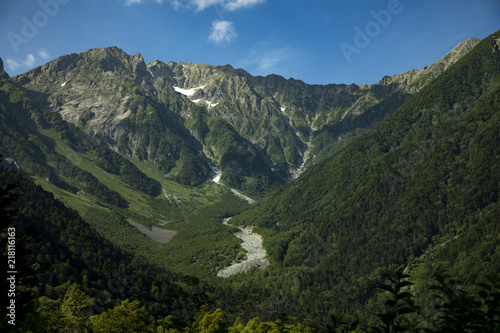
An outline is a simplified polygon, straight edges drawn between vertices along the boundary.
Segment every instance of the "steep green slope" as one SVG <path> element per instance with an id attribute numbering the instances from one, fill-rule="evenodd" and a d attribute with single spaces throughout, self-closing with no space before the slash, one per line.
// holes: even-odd
<path id="1" fill-rule="evenodd" d="M 216 267 L 225 266 L 240 250 L 232 229 L 224 226 L 220 222 L 223 217 L 236 214 L 248 208 L 249 204 L 234 195 L 228 188 L 207 180 L 197 187 L 186 186 L 165 178 L 159 167 L 152 163 L 133 161 L 101 144 L 78 127 L 63 120 L 59 114 L 41 108 L 20 88 L 7 78 L 0 83 L 0 151 L 7 156 L 4 163 L 36 181 L 46 189 L 52 192 L 68 206 L 75 209 L 103 235 L 120 247 L 159 265 L 203 277 L 216 276 Z M 154 228 L 156 233 L 170 235 L 159 242 L 147 237 L 129 224 L 138 223 L 149 229 Z M 194 258 L 199 264 L 194 266 L 188 264 Z"/>
<path id="2" fill-rule="evenodd" d="M 484 40 L 467 55 L 429 84 L 365 136 L 357 140 L 324 163 L 307 171 L 297 180 L 285 186 L 260 206 L 233 219 L 234 223 L 253 225 L 264 237 L 264 244 L 275 267 L 295 281 L 295 292 L 290 291 L 289 299 L 299 299 L 307 308 L 314 307 L 323 312 L 327 303 L 331 309 L 353 312 L 365 304 L 384 271 L 395 266 L 420 263 L 428 269 L 442 263 L 470 283 L 483 274 L 497 272 L 499 266 L 499 230 L 500 138 L 497 131 L 500 126 L 500 53 L 498 49 L 500 32 Z M 286 290 L 287 281 L 277 283 Z"/>
<path id="3" fill-rule="evenodd" d="M 7 164 L 29 176 L 88 219 L 92 226 L 119 246 L 167 268 L 206 279 L 214 279 L 217 271 L 242 255 L 235 229 L 220 224 L 223 218 L 241 213 L 250 207 L 227 188 L 209 181 L 215 163 L 224 183 L 261 196 L 284 182 L 311 155 L 311 163 L 334 153 L 333 157 L 313 168 L 252 210 L 235 217 L 232 223 L 256 226 L 255 231 L 262 235 L 271 265 L 266 271 L 255 270 L 226 280 L 235 288 L 220 296 L 233 318 L 276 320 L 279 316 L 320 328 L 330 313 L 343 311 L 369 317 L 383 302 L 373 291 L 385 272 L 400 265 L 418 275 L 423 282 L 414 288 L 420 298 L 430 272 L 441 264 L 469 284 L 485 273 L 499 272 L 499 183 L 500 37 L 499 33 L 487 38 L 454 65 L 460 54 L 440 68 L 410 74 L 410 86 L 404 86 L 404 74 L 372 86 L 339 85 L 313 86 L 275 76 L 255 78 L 236 68 L 190 64 L 153 62 L 146 67 L 140 55 L 129 56 L 115 48 L 92 50 L 80 55 L 66 56 L 10 81 L 0 68 L 0 153 L 7 155 Z M 68 276 L 98 301 L 108 302 L 109 291 L 102 296 L 95 290 L 103 287 L 110 275 L 80 268 L 94 264 L 112 270 L 115 260 L 126 266 L 120 255 L 89 241 L 80 249 L 75 244 L 95 234 L 80 232 L 89 228 L 70 212 L 73 227 L 50 227 L 50 213 L 42 209 L 53 206 L 51 197 L 26 187 L 44 202 L 24 206 L 22 215 L 31 221 L 40 216 L 51 244 L 42 242 L 39 263 L 55 264 L 55 283 L 45 291 L 52 299 L 44 305 L 63 307 L 54 299 L 65 299 L 75 291 L 67 285 L 56 289 Z M 170 294 L 186 289 L 200 291 L 190 278 L 177 284 L 177 277 L 140 266 L 148 274 L 158 274 L 158 280 L 173 278 L 175 287 L 150 282 L 141 272 L 131 296 L 146 300 L 149 312 L 163 314 L 170 309 L 179 317 L 190 317 L 200 303 L 189 303 L 190 293 L 179 303 Z M 126 222 L 141 224 L 152 233 L 154 227 L 178 233 L 167 244 L 155 243 Z M 89 256 L 91 247 L 98 250 L 95 264 Z M 194 88 L 193 95 L 187 96 L 185 91 Z M 167 297 L 167 305 L 157 304 Z"/>
<path id="4" fill-rule="evenodd" d="M 7 256 L 7 228 L 14 230 L 15 238 L 17 300 L 17 329 L 26 325 L 32 330 L 39 332 L 41 328 L 65 331 L 73 325 L 77 326 L 78 316 L 83 318 L 99 314 L 120 304 L 121 300 L 130 299 L 139 300 L 150 315 L 160 318 L 173 314 L 180 323 L 190 321 L 203 305 L 211 302 L 206 293 L 211 289 L 194 279 L 180 275 L 140 262 L 102 237 L 73 210 L 67 208 L 51 194 L 27 179 L 23 179 L 19 173 L 0 166 L 0 176 L 2 227 L 1 241 L 2 247 L 2 256 Z M 54 312 L 51 318 L 33 317 L 35 304 L 44 315 Z M 3 330 L 13 326 L 6 325 L 6 314 L 3 308 L 1 312 Z M 15 203 L 10 203 L 4 199 L 12 196 L 16 192 Z M 5 212 L 13 209 L 17 210 L 9 218 L 5 218 Z M 67 327 L 52 327 L 49 325 L 57 321 Z M 2 293 L 2 300 L 8 299 L 6 293 Z M 69 322 L 60 319 L 73 316 Z M 15 185 L 10 190 L 6 185 Z M 37 301 L 35 297 L 45 296 Z M 2 287 L 8 282 L 4 279 Z"/>

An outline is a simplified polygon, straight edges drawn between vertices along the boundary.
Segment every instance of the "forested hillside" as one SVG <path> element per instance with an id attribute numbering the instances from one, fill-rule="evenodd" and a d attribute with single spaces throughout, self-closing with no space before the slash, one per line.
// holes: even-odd
<path id="1" fill-rule="evenodd" d="M 466 56 L 429 84 L 364 137 L 356 141 L 324 163 L 307 171 L 298 180 L 286 185 L 261 205 L 236 217 L 234 223 L 256 226 L 257 232 L 261 233 L 273 266 L 281 268 L 280 274 L 287 277 L 278 286 L 290 291 L 289 298 L 302 302 L 304 308 L 333 309 L 365 315 L 376 307 L 377 300 L 368 301 L 384 272 L 399 265 L 427 280 L 431 271 L 441 265 L 471 284 L 485 274 L 497 273 L 500 266 L 499 244 L 500 136 L 500 53 L 498 49 L 500 32 L 484 40 Z"/>
<path id="2" fill-rule="evenodd" d="M 253 315 L 272 301 L 259 298 L 255 291 L 243 298 L 245 289 L 237 290 L 211 286 L 196 279 L 169 272 L 138 261 L 101 237 L 72 210 L 67 208 L 42 189 L 16 172 L 0 166 L 0 207 L 2 256 L 15 256 L 16 271 L 1 282 L 2 290 L 7 291 L 15 284 L 15 293 L 1 293 L 2 304 L 15 304 L 14 311 L 0 309 L 0 328 L 6 332 L 237 332 L 324 332 L 355 330 L 377 332 L 390 329 L 432 332 L 462 331 L 489 332 L 499 326 L 500 282 L 493 276 L 478 285 L 479 293 L 469 293 L 459 288 L 451 277 L 439 271 L 434 278 L 434 291 L 421 290 L 428 299 L 439 304 L 429 317 L 422 316 L 421 307 L 415 304 L 413 294 L 404 290 L 413 284 L 401 270 L 393 272 L 388 283 L 378 287 L 387 292 L 381 299 L 388 306 L 378 314 L 382 321 L 375 326 L 369 327 L 358 321 L 350 322 L 331 313 L 331 317 L 310 321 L 310 317 L 290 317 L 280 306 L 264 316 L 279 318 L 272 321 L 264 321 Z M 299 324 L 305 321 L 312 323 L 314 328 Z M 15 238 L 15 247 L 10 240 Z"/>
<path id="3" fill-rule="evenodd" d="M 60 320 L 59 325 L 63 324 L 64 320 L 56 319 L 60 314 L 69 316 L 73 313 L 82 316 L 96 315 L 119 304 L 126 298 L 139 299 L 150 314 L 157 316 L 172 314 L 180 320 L 189 321 L 204 303 L 210 302 L 203 285 L 195 280 L 142 263 L 106 240 L 78 216 L 75 211 L 67 208 L 50 194 L 28 180 L 22 178 L 20 174 L 0 166 L 0 187 L 2 191 L 2 252 L 6 255 L 7 245 L 6 228 L 15 228 L 18 296 L 16 298 L 18 306 L 16 315 L 19 326 L 29 325 L 33 328 L 42 324 L 48 331 L 52 321 Z M 44 322 L 43 315 L 54 313 L 48 323 Z M 32 317 L 37 306 L 41 312 L 39 317 Z M 6 315 L 2 307 L 2 317 L 4 328 Z M 67 327 L 78 323 L 66 322 Z M 37 301 L 34 296 L 45 296 Z M 2 287 L 6 287 L 6 281 L 2 280 Z M 3 298 L 7 298 L 6 293 L 2 293 Z M 53 327 L 59 329 L 64 327 Z"/>

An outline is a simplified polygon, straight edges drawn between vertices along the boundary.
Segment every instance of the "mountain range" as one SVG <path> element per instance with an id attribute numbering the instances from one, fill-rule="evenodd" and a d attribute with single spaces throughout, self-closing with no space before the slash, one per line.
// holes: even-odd
<path id="1" fill-rule="evenodd" d="M 376 85 L 337 85 L 317 86 L 273 75 L 266 77 L 253 77 L 243 70 L 225 66 L 211 66 L 202 64 L 153 61 L 146 65 L 140 53 L 130 57 L 118 48 L 97 49 L 78 54 L 64 56 L 13 79 L 15 83 L 27 90 L 41 107 L 55 111 L 66 121 L 77 126 L 98 142 L 130 159 L 152 162 L 159 166 L 161 171 L 185 184 L 198 185 L 212 173 L 210 165 L 215 165 L 222 174 L 221 182 L 256 195 L 269 193 L 263 187 L 282 184 L 335 151 L 342 140 L 353 136 L 379 121 L 471 49 L 480 40 L 470 39 L 459 44 L 453 51 L 431 66 L 383 79 Z M 198 165 L 193 171 L 191 163 L 183 163 L 188 157 Z M 186 175 L 191 170 L 194 174 Z"/>
<path id="2" fill-rule="evenodd" d="M 487 274 L 499 273 L 499 138 L 500 36 L 498 32 L 483 40 L 467 39 L 433 65 L 383 78 L 375 85 L 312 85 L 274 75 L 259 77 L 231 66 L 153 61 L 146 65 L 141 54 L 128 55 L 115 46 L 64 56 L 11 79 L 0 65 L 0 150 L 6 166 L 35 181 L 81 215 L 97 231 L 125 251 L 152 264 L 232 289 L 231 316 L 251 319 L 253 314 L 267 320 L 276 320 L 277 312 L 284 312 L 292 321 L 318 328 L 332 312 L 345 312 L 369 321 L 381 306 L 383 295 L 374 292 L 386 272 L 399 266 L 421 278 L 414 291 L 424 304 L 431 303 L 424 292 L 432 271 L 442 266 L 471 285 Z M 221 281 L 216 273 L 246 256 L 236 236 L 237 226 L 250 227 L 262 238 L 269 262 L 268 269 L 255 269 Z M 230 225 L 222 225 L 222 219 L 234 216 Z M 245 294 L 251 288 L 252 298 Z"/>

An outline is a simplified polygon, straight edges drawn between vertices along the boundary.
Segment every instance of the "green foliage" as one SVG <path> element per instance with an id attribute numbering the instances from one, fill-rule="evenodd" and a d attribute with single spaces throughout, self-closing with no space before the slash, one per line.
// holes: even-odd
<path id="1" fill-rule="evenodd" d="M 429 276 L 437 265 L 443 265 L 470 287 L 483 275 L 496 272 L 500 262 L 499 249 L 500 117 L 500 55 L 491 49 L 491 36 L 467 56 L 410 99 L 405 93 L 395 93 L 383 103 L 371 107 L 379 117 L 389 116 L 362 137 L 357 130 L 371 127 L 370 115 L 323 128 L 317 152 L 335 155 L 284 187 L 252 211 L 226 189 L 205 186 L 210 172 L 206 159 L 193 142 L 200 141 L 220 166 L 225 183 L 262 196 L 283 182 L 270 168 L 269 155 L 286 178 L 288 165 L 300 165 L 299 145 L 285 117 L 276 116 L 274 104 L 257 94 L 250 94 L 247 85 L 221 79 L 233 98 L 241 92 L 244 96 L 239 103 L 223 103 L 212 114 L 164 91 L 162 103 L 131 80 L 122 81 L 122 91 L 130 94 L 127 106 L 132 113 L 116 127 L 116 136 L 98 142 L 54 113 L 43 111 L 9 80 L 1 81 L 0 96 L 1 151 L 9 154 L 9 166 L 21 165 L 25 174 L 36 178 L 90 218 L 94 226 L 131 252 L 138 254 L 136 259 L 99 236 L 78 215 L 14 173 L 0 169 L 1 189 L 7 189 L 11 181 L 18 182 L 25 197 L 15 204 L 20 213 L 14 223 L 22 231 L 33 223 L 42 237 L 36 243 L 27 231 L 24 236 L 34 255 L 27 255 L 26 276 L 36 288 L 25 290 L 27 316 L 21 317 L 27 328 L 43 320 L 53 330 L 113 330 L 115 323 L 121 330 L 166 331 L 244 331 L 253 332 L 308 331 L 296 323 L 331 331 L 350 331 L 359 324 L 349 319 L 359 316 L 360 330 L 383 331 L 494 331 L 498 325 L 498 289 L 496 279 L 481 285 L 477 295 L 458 287 L 447 276 L 436 277 L 438 296 L 428 293 Z M 253 270 L 246 275 L 222 281 L 215 280 L 216 271 L 242 255 L 234 228 L 221 225 L 222 218 L 242 213 L 233 222 L 255 226 L 255 231 L 263 236 L 271 266 L 267 271 Z M 314 101 L 323 94 L 313 92 L 303 96 L 276 97 L 295 101 L 306 111 L 289 119 L 293 122 L 320 124 L 327 116 L 316 117 L 315 110 L 329 103 Z M 169 244 L 155 244 L 127 224 L 127 218 L 149 227 L 164 224 L 178 233 Z M 94 65 L 124 73 L 131 68 L 127 62 L 97 54 Z M 402 271 L 396 271 L 383 286 L 384 294 L 374 293 L 385 273 L 403 265 L 420 277 L 414 286 Z M 138 258 L 153 260 L 174 270 L 216 282 L 216 287 L 139 262 Z M 360 87 L 327 87 L 342 92 L 345 98 L 334 117 L 337 123 Z M 246 123 L 230 122 L 239 112 L 254 116 L 257 111 L 267 111 L 267 117 Z M 384 95 L 390 94 L 390 87 L 359 102 L 365 109 Z M 244 138 L 244 134 L 261 135 L 266 144 L 262 151 Z M 78 125 L 87 126 L 93 114 L 84 112 Z M 348 129 L 347 144 L 331 145 Z M 102 146 L 109 139 L 118 150 L 122 156 Z M 38 311 L 34 311 L 33 293 L 40 295 Z M 345 316 L 324 320 L 333 313 L 346 312 Z M 271 128 L 272 136 L 260 128 Z M 407 102 L 393 113 L 393 107 Z M 176 115 L 168 108 L 175 104 Z"/>
<path id="2" fill-rule="evenodd" d="M 148 177 L 135 166 L 132 162 L 102 146 L 94 147 L 94 152 L 97 156 L 95 163 L 97 166 L 108 172 L 121 176 L 121 179 L 126 183 L 130 185 L 135 189 L 147 195 L 156 196 L 160 193 L 160 186 L 152 179 Z"/>
<path id="3" fill-rule="evenodd" d="M 439 327 L 439 332 L 497 332 L 500 328 L 500 282 L 498 278 L 489 277 L 487 282 L 481 282 L 476 285 L 480 288 L 476 295 L 469 293 L 460 287 L 460 282 L 445 272 L 438 272 L 434 275 L 436 283 L 429 288 L 436 291 L 437 303 L 435 307 L 438 314 L 437 319 L 438 323 L 433 325 Z"/>
<path id="4" fill-rule="evenodd" d="M 17 183 L 20 191 L 24 194 L 15 205 L 19 213 L 14 224 L 17 230 L 21 232 L 35 221 L 43 242 L 24 239 L 25 245 L 33 247 L 34 256 L 26 257 L 28 266 L 44 266 L 50 270 L 37 272 L 39 300 L 36 312 L 33 307 L 21 323 L 26 327 L 42 327 L 47 330 L 66 332 L 85 332 L 89 330 L 108 332 L 239 332 L 311 332 L 306 326 L 286 324 L 286 316 L 274 321 L 262 321 L 255 317 L 243 325 L 239 320 L 230 326 L 226 312 L 220 309 L 209 311 L 206 307 L 194 317 L 194 312 L 208 300 L 202 293 L 213 288 L 186 277 L 180 277 L 137 262 L 101 238 L 72 212 L 56 201 L 51 196 L 30 182 L 21 179 L 17 173 L 0 168 L 0 185 Z M 379 286 L 385 298 L 385 311 L 379 314 L 380 324 L 364 329 L 365 322 L 349 322 L 340 317 L 334 317 L 330 326 L 323 325 L 328 331 L 339 332 L 350 331 L 357 326 L 370 332 L 494 332 L 500 326 L 500 284 L 497 279 L 489 278 L 488 283 L 477 283 L 478 291 L 473 293 L 465 291 L 457 281 L 444 273 L 436 273 L 435 278 L 436 284 L 429 289 L 437 292 L 433 295 L 435 307 L 424 310 L 417 306 L 411 288 L 414 284 L 408 281 L 409 276 L 398 270 L 390 275 L 388 282 Z M 217 292 L 219 298 L 227 307 L 230 303 L 222 290 Z M 120 271 L 127 273 L 115 275 L 109 272 Z M 28 272 L 24 277 L 34 276 L 35 272 Z M 185 316 L 189 308 L 192 315 Z"/>
<path id="5" fill-rule="evenodd" d="M 406 316 L 409 314 L 418 312 L 419 308 L 414 304 L 413 295 L 409 291 L 413 283 L 407 280 L 411 276 L 404 273 L 401 268 L 390 275 L 389 284 L 382 284 L 377 287 L 387 292 L 389 296 L 385 302 L 386 310 L 385 312 L 377 315 L 382 322 L 379 327 L 371 328 L 375 332 L 397 332 L 416 331 L 416 323 Z"/>
<path id="6" fill-rule="evenodd" d="M 67 208 L 50 194 L 31 182 L 22 178 L 18 173 L 0 167 L 0 187 L 4 188 L 6 184 L 18 183 L 18 191 L 23 194 L 13 207 L 19 212 L 11 226 L 16 228 L 16 239 L 19 245 L 16 249 L 17 260 L 16 267 L 20 275 L 19 285 L 38 286 L 33 290 L 29 289 L 15 297 L 28 308 L 34 304 L 33 297 L 34 291 L 40 296 L 45 296 L 39 306 L 49 313 L 48 322 L 57 327 L 80 326 L 87 322 L 80 317 L 88 318 L 89 313 L 97 315 L 117 305 L 116 300 L 123 300 L 127 298 L 140 299 L 150 314 L 157 316 L 172 314 L 182 322 L 194 314 L 207 299 L 203 289 L 196 280 L 171 273 L 159 268 L 141 263 L 106 240 L 80 218 L 76 212 Z M 29 236 L 28 230 L 36 230 L 38 237 Z M 24 318 L 21 306 L 19 312 L 20 322 Z M 24 247 L 29 248 L 29 253 L 22 252 Z M 56 313 L 56 317 L 52 318 L 50 313 Z M 7 239 L 2 236 L 2 243 Z M 150 290 L 158 290 L 150 294 Z"/>
<path id="7" fill-rule="evenodd" d="M 428 291 L 435 302 L 434 309 L 425 309 L 430 315 L 424 315 L 422 307 L 415 305 L 415 297 L 411 290 L 413 283 L 407 280 L 411 277 L 400 269 L 391 273 L 388 283 L 379 285 L 378 288 L 385 292 L 385 311 L 376 315 L 381 319 L 379 325 L 361 329 L 359 319 L 352 323 L 341 321 L 341 318 L 333 317 L 334 325 L 329 327 L 329 332 L 347 332 L 358 330 L 365 332 L 417 332 L 421 333 L 468 332 L 497 332 L 500 328 L 500 285 L 498 278 L 488 277 L 488 283 L 481 282 L 476 285 L 480 290 L 476 293 L 468 292 L 462 288 L 457 280 L 442 270 L 434 273 L 434 280 L 436 284 L 431 286 Z"/>
<path id="8" fill-rule="evenodd" d="M 226 324 L 224 318 L 225 320 L 225 313 L 220 309 L 218 309 L 212 313 L 207 313 L 197 322 L 197 326 L 194 328 L 196 332 L 209 333 L 220 333 L 227 332 Z"/>
<path id="9" fill-rule="evenodd" d="M 43 296 L 39 298 L 38 310 L 42 317 L 43 329 L 47 331 L 68 332 L 89 332 L 88 318 L 92 311 L 90 299 L 85 293 L 80 290 L 78 285 L 74 282 L 67 290 L 62 300 L 53 300 L 47 297 Z"/>
<path id="10" fill-rule="evenodd" d="M 14 295 L 12 293 L 11 282 L 8 278 L 13 275 L 5 274 L 3 279 L 0 282 L 0 288 L 3 292 L 0 296 L 0 303 L 4 305 L 0 310 L 0 330 L 7 332 L 17 332 L 18 328 L 25 330 L 35 330 L 39 325 L 40 319 L 39 315 L 35 310 L 36 304 L 35 295 L 35 291 L 33 287 L 35 280 L 33 275 L 40 271 L 37 267 L 31 267 L 28 263 L 32 257 L 34 251 L 32 243 L 40 241 L 39 235 L 33 227 L 29 227 L 25 223 L 24 228 L 17 228 L 18 222 L 16 217 L 19 211 L 16 206 L 17 201 L 21 199 L 19 182 L 11 178 L 9 181 L 0 183 L 0 243 L 2 258 L 6 264 L 4 268 L 10 267 L 14 264 L 16 270 Z M 16 301 L 14 314 L 6 307 L 11 305 L 12 300 Z M 16 175 L 16 172 L 9 171 L 9 175 Z M 9 322 L 14 322 L 16 325 L 10 325 Z"/>
<path id="11" fill-rule="evenodd" d="M 148 313 L 144 307 L 140 307 L 140 301 L 135 301 L 123 300 L 121 304 L 101 314 L 89 318 L 93 332 L 113 333 L 114 332 L 118 333 L 127 332 L 133 333 L 136 332 L 154 332 L 154 318 Z"/>

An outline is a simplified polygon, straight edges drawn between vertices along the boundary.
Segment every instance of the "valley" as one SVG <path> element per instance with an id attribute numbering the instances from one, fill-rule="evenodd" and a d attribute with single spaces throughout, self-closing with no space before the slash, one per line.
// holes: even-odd
<path id="1" fill-rule="evenodd" d="M 231 265 L 221 270 L 217 274 L 218 277 L 226 278 L 232 275 L 248 272 L 252 268 L 256 267 L 262 270 L 266 269 L 269 264 L 268 260 L 266 258 L 266 252 L 262 245 L 262 236 L 253 233 L 252 229 L 240 228 L 240 232 L 236 236 L 242 240 L 241 247 L 246 253 L 244 259 L 241 261 L 231 263 Z M 231 218 L 227 218 L 223 220 L 223 225 L 228 225 Z"/>
<path id="2" fill-rule="evenodd" d="M 11 79 L 0 64 L 0 181 L 2 214 L 18 227 L 32 251 L 27 257 L 27 273 L 40 296 L 39 311 L 53 320 L 50 325 L 98 327 L 114 309 L 147 318 L 148 332 L 215 331 L 205 328 L 214 323 L 241 331 L 244 326 L 283 328 L 295 332 L 330 331 L 338 315 L 352 323 L 358 318 L 364 330 L 379 324 L 388 294 L 388 275 L 406 281 L 402 269 L 417 281 L 410 291 L 424 314 L 441 326 L 429 289 L 434 273 L 444 269 L 469 288 L 489 275 L 498 274 L 500 241 L 500 136 L 500 53 L 498 32 L 483 40 L 467 39 L 432 65 L 383 78 L 375 85 L 313 85 L 275 75 L 255 76 L 235 67 L 154 60 L 147 64 L 141 54 L 129 55 L 114 46 L 61 57 Z M 21 184 L 22 193 L 15 220 L 8 207 L 12 182 Z M 87 304 L 85 310 L 69 310 L 74 304 Z M 41 236 L 30 236 L 30 224 Z M 111 288 L 118 281 L 123 288 Z"/>

